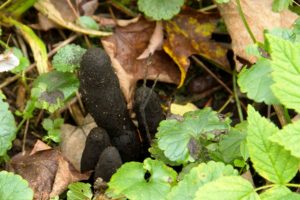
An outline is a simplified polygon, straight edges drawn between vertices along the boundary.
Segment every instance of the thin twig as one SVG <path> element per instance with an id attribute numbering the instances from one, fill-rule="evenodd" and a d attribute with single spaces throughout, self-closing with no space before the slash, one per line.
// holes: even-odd
<path id="1" fill-rule="evenodd" d="M 233 80 L 233 85 L 234 95 L 235 99 L 238 112 L 239 118 L 240 118 L 240 122 L 241 122 L 245 119 L 243 119 L 243 115 L 241 107 L 241 105 L 238 95 L 237 87 L 236 76 L 236 71 L 234 71 L 232 76 Z"/>
<path id="2" fill-rule="evenodd" d="M 225 88 L 228 92 L 229 93 L 232 95 L 233 95 L 233 91 L 221 80 L 208 68 L 206 67 L 204 63 L 199 60 L 199 59 L 194 56 L 191 56 L 191 57 L 196 63 L 210 74 L 217 82 Z"/>
<path id="3" fill-rule="evenodd" d="M 25 150 L 26 146 L 26 141 L 29 125 L 29 118 L 28 120 L 27 118 L 24 132 L 23 139 L 22 150 L 22 154 L 25 155 L 26 151 L 25 153 L 26 149 Z"/>
<path id="4" fill-rule="evenodd" d="M 231 94 L 228 99 L 224 104 L 217 112 L 220 113 L 227 107 L 230 102 L 232 102 L 233 98 L 233 97 Z"/>

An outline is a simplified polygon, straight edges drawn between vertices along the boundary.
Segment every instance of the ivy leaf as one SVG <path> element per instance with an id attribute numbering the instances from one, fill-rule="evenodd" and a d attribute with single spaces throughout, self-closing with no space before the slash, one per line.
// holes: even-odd
<path id="1" fill-rule="evenodd" d="M 66 45 L 66 46 L 58 50 L 58 51 L 53 58 L 52 62 L 53 66 L 57 71 L 66 72 L 73 72 L 80 67 L 80 62 L 83 55 L 86 51 L 86 49 L 82 48 L 78 45 L 72 44 L 68 45 Z"/>
<path id="2" fill-rule="evenodd" d="M 74 76 L 76 75 L 66 72 L 51 71 L 53 72 L 46 73 L 41 75 L 34 81 L 31 96 L 36 102 L 36 107 L 46 109 L 50 112 L 53 112 L 59 108 L 63 106 L 63 104 L 73 96 L 78 89 L 79 85 L 79 80 Z"/>
<path id="3" fill-rule="evenodd" d="M 254 110 L 254 108 L 249 105 L 248 108 L 248 121 L 247 140 L 247 144 L 251 160 L 255 169 L 261 176 L 274 183 L 281 184 L 287 183 L 294 177 L 298 170 L 299 160 L 296 158 L 290 155 L 290 153 L 276 143 L 272 143 L 268 138 L 277 133 L 278 129 L 275 125 L 265 118 L 260 116 L 260 114 Z"/>
<path id="4" fill-rule="evenodd" d="M 239 176 L 224 176 L 201 187 L 200 188 L 196 193 L 196 198 L 193 199 L 196 200 L 216 200 L 220 199 L 225 200 L 258 200 L 260 199 L 258 195 L 255 191 L 251 183 L 245 179 Z"/>
<path id="5" fill-rule="evenodd" d="M 15 139 L 16 135 L 17 128 L 16 125 L 15 120 L 13 115 L 9 109 L 9 107 L 8 103 L 4 102 L 2 98 L 0 96 L 0 145 L 0 157 L 6 155 L 7 150 L 9 150 L 10 149 L 12 145 L 12 141 Z M 1 95 L 3 95 L 2 92 Z"/>
<path id="6" fill-rule="evenodd" d="M 45 130 L 47 130 L 48 134 L 47 135 L 43 137 L 43 140 L 48 142 L 49 141 L 55 141 L 53 142 L 59 143 L 61 140 L 61 132 L 60 128 L 63 123 L 64 123 L 64 119 L 62 118 L 58 118 L 53 120 L 48 118 L 47 118 L 43 120 L 42 125 Z"/>
<path id="7" fill-rule="evenodd" d="M 115 195 L 121 195 L 126 197 L 132 200 L 163 200 L 169 192 L 172 185 L 176 180 L 177 173 L 172 169 L 167 166 L 162 162 L 148 158 L 142 163 L 134 162 L 130 162 L 123 164 L 113 176 L 108 184 L 109 187 L 108 192 L 111 192 Z M 145 179 L 145 174 L 146 176 L 148 172 L 151 177 Z"/>
<path id="8" fill-rule="evenodd" d="M 91 189 L 91 185 L 87 183 L 77 182 L 69 185 L 68 188 L 69 189 L 67 193 L 67 200 L 91 200 L 93 196 L 93 194 Z"/>
<path id="9" fill-rule="evenodd" d="M 247 97 L 257 102 L 263 102 L 269 105 L 274 104 L 279 104 L 279 102 L 275 96 L 274 97 L 273 93 L 271 89 L 271 85 L 275 82 L 272 79 L 271 74 L 272 70 L 270 61 L 266 59 L 262 58 L 263 59 L 258 60 L 255 65 L 254 65 L 249 69 L 243 68 L 243 70 L 239 73 L 238 78 L 238 83 L 242 92 L 247 93 Z"/>
<path id="10" fill-rule="evenodd" d="M 262 193 L 260 195 L 261 200 L 279 200 L 286 199 L 293 200 L 290 198 L 286 198 L 292 193 L 287 187 L 283 186 L 276 186 L 270 189 L 269 189 Z"/>
<path id="11" fill-rule="evenodd" d="M 27 181 L 22 178 L 18 175 L 16 175 L 10 172 L 5 171 L 1 171 L 0 174 L 0 195 L 1 199 L 6 200 L 32 200 L 33 198 L 33 192 L 29 187 Z"/>
<path id="12" fill-rule="evenodd" d="M 271 141 L 276 143 L 282 146 L 287 150 L 291 152 L 291 155 L 296 156 L 294 157 L 300 158 L 300 149 L 299 145 L 300 141 L 300 121 L 297 121 L 293 123 L 286 126 L 276 134 L 273 135 L 270 139 Z"/>
<path id="13" fill-rule="evenodd" d="M 276 12 L 279 12 L 283 10 L 288 9 L 289 5 L 291 5 L 293 2 L 293 0 L 274 0 L 272 6 L 272 10 Z"/>
<path id="14" fill-rule="evenodd" d="M 209 108 L 204 109 L 185 113 L 183 121 L 177 121 L 173 119 L 169 120 L 162 121 L 159 126 L 158 131 L 156 135 L 158 143 L 158 147 L 163 150 L 166 157 L 172 161 L 175 161 L 181 163 L 186 163 L 190 161 L 194 161 L 195 159 L 191 153 L 192 148 L 189 148 L 191 141 L 196 144 L 200 144 L 200 137 L 209 134 L 217 134 L 227 130 L 229 126 L 226 122 L 220 120 L 217 113 L 213 111 Z M 193 152 L 194 155 L 201 152 Z"/>
<path id="15" fill-rule="evenodd" d="M 184 176 L 183 180 L 178 183 L 178 185 L 174 186 L 171 191 L 167 197 L 168 200 L 173 200 L 194 199 L 196 191 L 201 187 L 210 182 L 216 180 L 221 177 L 224 176 L 229 176 L 238 175 L 238 172 L 230 165 L 226 165 L 220 162 L 219 162 L 209 161 L 211 162 L 201 164 L 196 167 L 192 168 L 189 173 Z"/>
<path id="16" fill-rule="evenodd" d="M 155 20 L 168 20 L 172 18 L 174 16 L 179 13 L 181 8 L 184 4 L 184 0 L 150 0 L 152 1 L 146 0 L 138 0 L 138 9 L 143 12 L 145 13 L 145 15 Z"/>
<path id="17" fill-rule="evenodd" d="M 266 33 L 266 37 L 269 43 L 272 58 L 271 65 L 273 71 L 272 73 L 272 77 L 275 82 L 271 87 L 274 94 L 279 100 L 280 102 L 288 108 L 294 109 L 298 112 L 300 112 L 300 99 L 299 95 L 300 87 L 300 82 L 298 81 L 300 78 L 300 57 L 297 55 L 300 55 L 300 43 L 293 43 L 287 40 L 282 39 L 278 37 L 267 34 Z"/>
<path id="18" fill-rule="evenodd" d="M 82 16 L 78 18 L 76 22 L 78 25 L 84 28 L 95 30 L 99 30 L 100 27 L 99 26 L 93 18 L 89 16 Z"/>

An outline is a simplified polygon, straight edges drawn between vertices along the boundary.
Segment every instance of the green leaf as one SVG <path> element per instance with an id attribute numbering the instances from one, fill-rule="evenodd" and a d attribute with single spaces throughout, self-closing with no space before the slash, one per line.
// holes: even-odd
<path id="1" fill-rule="evenodd" d="M 254 65 L 249 69 L 243 68 L 243 70 L 239 73 L 238 78 L 238 83 L 242 92 L 247 93 L 247 97 L 257 102 L 263 102 L 269 105 L 274 104 L 279 104 L 279 102 L 275 96 L 274 97 L 273 93 L 271 89 L 271 85 L 275 82 L 272 79 L 271 74 L 272 70 L 270 61 L 262 58 L 262 59 L 258 60 L 255 65 Z"/>
<path id="2" fill-rule="evenodd" d="M 50 130 L 54 128 L 53 122 L 54 121 L 49 118 L 47 118 L 43 120 L 42 125 L 45 130 Z"/>
<path id="3" fill-rule="evenodd" d="M 92 17 L 88 16 L 82 16 L 78 18 L 76 22 L 78 25 L 84 28 L 95 30 L 99 30 L 100 29 L 99 24 L 97 24 L 95 20 Z"/>
<path id="4" fill-rule="evenodd" d="M 196 198 L 193 199 L 195 200 L 221 200 L 219 199 L 226 200 L 258 200 L 260 199 L 258 195 L 255 191 L 251 183 L 245 179 L 239 176 L 223 176 L 225 177 L 221 177 L 216 180 L 209 183 L 208 183 L 199 189 L 196 193 Z"/>
<path id="5" fill-rule="evenodd" d="M 294 157 L 300 158 L 300 145 L 299 147 L 300 141 L 300 121 L 297 121 L 293 123 L 286 126 L 276 134 L 273 135 L 270 139 L 271 141 L 276 143 L 282 146 L 287 150 L 291 152 L 291 155 L 296 156 Z"/>
<path id="6" fill-rule="evenodd" d="M 241 128 L 238 127 L 236 127 L 229 130 L 228 134 L 225 134 L 219 143 L 218 150 L 221 156 L 223 161 L 226 163 L 231 163 L 236 159 L 241 158 L 243 157 L 241 153 L 241 146 L 242 142 L 246 140 L 246 128 L 239 129 Z"/>
<path id="7" fill-rule="evenodd" d="M 175 161 L 181 163 L 186 163 L 193 160 L 198 159 L 192 156 L 198 154 L 199 154 L 199 148 L 194 148 L 195 146 L 200 145 L 200 137 L 205 136 L 212 133 L 217 134 L 220 132 L 223 132 L 227 130 L 229 126 L 226 122 L 220 120 L 217 113 L 213 111 L 209 108 L 205 108 L 205 109 L 188 112 L 184 114 L 184 118 L 182 121 L 170 120 L 166 120 L 161 122 L 158 129 L 158 133 L 156 135 L 158 143 L 158 147 L 163 150 L 166 157 L 172 161 Z"/>
<path id="8" fill-rule="evenodd" d="M 260 114 L 254 110 L 254 108 L 249 105 L 248 108 L 248 121 L 247 140 L 247 144 L 251 160 L 255 169 L 261 176 L 274 183 L 280 184 L 284 184 L 289 182 L 293 178 L 297 172 L 298 168 L 299 160 L 294 157 L 287 151 L 282 147 L 275 143 L 272 143 L 269 139 L 269 137 L 277 133 L 278 129 L 275 125 L 265 118 L 260 116 Z"/>
<path id="9" fill-rule="evenodd" d="M 31 7 L 32 7 L 37 0 L 13 0 L 15 1 L 10 1 L 12 2 L 8 5 L 10 6 L 6 6 L 1 9 L 1 12 L 5 12 L 8 15 L 15 18 L 18 18 L 26 11 Z"/>
<path id="10" fill-rule="evenodd" d="M 81 59 L 83 55 L 86 51 L 86 49 L 82 48 L 78 45 L 72 44 L 68 45 L 66 45 L 66 46 L 58 50 L 58 51 L 53 58 L 52 62 L 53 66 L 57 71 L 66 72 L 73 72 L 77 69 L 78 69 L 80 65 Z"/>
<path id="11" fill-rule="evenodd" d="M 288 9 L 289 5 L 291 5 L 293 2 L 293 0 L 274 0 L 272 6 L 272 10 L 276 12 L 279 12 L 283 10 Z"/>
<path id="12" fill-rule="evenodd" d="M 0 157 L 6 155 L 7 150 L 9 150 L 10 149 L 12 145 L 12 141 L 15 139 L 16 135 L 17 128 L 16 125 L 15 120 L 13 115 L 9 109 L 9 105 L 5 102 L 4 102 L 2 98 L 0 98 Z"/>
<path id="13" fill-rule="evenodd" d="M 31 95 L 35 102 L 36 107 L 46 109 L 50 112 L 53 112 L 62 106 L 63 106 L 63 103 L 70 99 L 75 93 L 78 89 L 79 85 L 79 80 L 74 76 L 76 75 L 66 72 L 51 71 L 53 72 L 46 73 L 41 75 L 34 81 Z"/>
<path id="14" fill-rule="evenodd" d="M 168 20 L 170 19 L 180 12 L 181 7 L 184 5 L 184 0 L 150 0 L 152 1 L 146 0 L 138 0 L 138 7 L 140 11 L 144 12 L 145 15 L 155 20 Z"/>
<path id="15" fill-rule="evenodd" d="M 272 57 L 271 66 L 273 71 L 272 73 L 272 77 L 275 82 L 271 87 L 274 94 L 279 100 L 280 102 L 288 108 L 294 109 L 298 112 L 300 112 L 300 97 L 299 93 L 300 89 L 300 82 L 298 81 L 300 78 L 300 44 L 291 42 L 272 35 L 267 34 L 266 36 L 269 43 L 270 48 L 271 52 L 271 59 Z"/>
<path id="16" fill-rule="evenodd" d="M 163 200 L 169 192 L 176 179 L 177 173 L 172 169 L 167 166 L 162 162 L 148 158 L 142 163 L 134 162 L 130 162 L 123 164 L 113 176 L 108 184 L 109 188 L 109 192 L 111 192 L 115 195 L 121 195 L 126 197 L 132 200 Z M 145 179 L 146 172 L 150 174 L 150 177 Z"/>
<path id="17" fill-rule="evenodd" d="M 0 199 L 5 200 L 32 200 L 33 198 L 33 191 L 30 189 L 26 180 L 22 179 L 22 177 L 18 175 L 16 175 L 10 172 L 5 171 L 1 171 L 0 174 Z"/>
<path id="18" fill-rule="evenodd" d="M 209 161 L 211 162 L 201 164 L 196 167 L 192 168 L 189 173 L 184 176 L 183 180 L 178 183 L 178 185 L 174 186 L 169 194 L 168 193 L 167 199 L 170 200 L 183 200 L 194 199 L 196 192 L 199 188 L 212 181 L 216 180 L 221 177 L 223 176 L 227 176 L 238 175 L 238 172 L 230 165 L 226 165 L 220 162 Z"/>
<path id="19" fill-rule="evenodd" d="M 292 193 L 287 187 L 283 186 L 276 186 L 272 188 L 271 188 L 260 194 L 260 196 L 261 200 L 281 200 L 285 199 L 292 200 L 292 199 L 286 197 Z"/>
<path id="20" fill-rule="evenodd" d="M 93 196 L 93 194 L 91 189 L 91 185 L 87 183 L 77 182 L 69 185 L 68 188 L 69 189 L 67 193 L 67 200 L 91 200 Z"/>

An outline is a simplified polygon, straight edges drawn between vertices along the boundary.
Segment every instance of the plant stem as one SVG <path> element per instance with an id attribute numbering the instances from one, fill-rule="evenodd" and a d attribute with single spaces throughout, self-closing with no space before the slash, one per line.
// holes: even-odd
<path id="1" fill-rule="evenodd" d="M 275 186 L 277 184 L 269 184 L 271 185 L 267 185 L 259 187 L 255 189 L 255 192 L 261 190 L 270 188 Z"/>
<path id="2" fill-rule="evenodd" d="M 253 42 L 253 43 L 257 43 L 257 41 L 253 33 L 250 28 L 249 24 L 248 24 L 245 16 L 240 3 L 240 0 L 236 0 L 238 10 L 240 15 L 245 27 L 251 38 Z"/>
<path id="3" fill-rule="evenodd" d="M 237 87 L 236 78 L 236 71 L 234 71 L 232 76 L 233 78 L 233 90 L 236 103 L 238 111 L 238 113 L 241 123 L 244 119 L 243 118 L 243 115 L 240 102 L 238 95 Z"/>
<path id="4" fill-rule="evenodd" d="M 300 188 L 300 184 L 288 183 L 284 186 L 293 187 Z"/>
<path id="5" fill-rule="evenodd" d="M 274 109 L 279 120 L 282 127 L 291 122 L 291 120 L 289 114 L 287 113 L 287 109 L 280 105 L 273 105 Z"/>

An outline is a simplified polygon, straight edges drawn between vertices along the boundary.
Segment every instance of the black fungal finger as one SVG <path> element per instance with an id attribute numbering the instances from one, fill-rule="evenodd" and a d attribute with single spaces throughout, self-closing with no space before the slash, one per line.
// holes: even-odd
<path id="1" fill-rule="evenodd" d="M 83 172 L 91 170 L 95 170 L 94 169 L 98 161 L 99 157 L 106 147 L 110 146 L 111 145 L 109 137 L 107 133 L 104 129 L 100 127 L 96 127 L 91 130 L 86 140 L 85 148 L 84 149 L 81 160 L 81 171 Z"/>
<path id="2" fill-rule="evenodd" d="M 115 147 L 111 146 L 105 149 L 100 156 L 97 164 L 95 170 L 94 178 L 95 180 L 99 177 L 101 177 L 104 181 L 108 182 L 109 181 L 111 177 L 122 164 L 122 161 L 120 155 L 118 151 Z"/>

